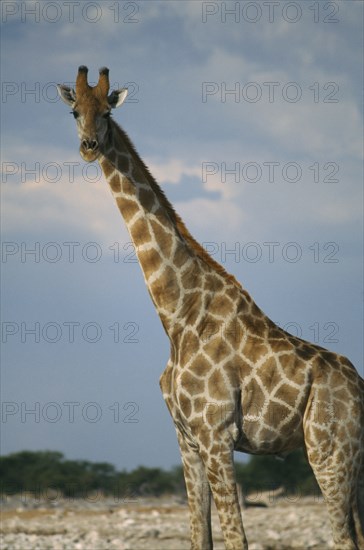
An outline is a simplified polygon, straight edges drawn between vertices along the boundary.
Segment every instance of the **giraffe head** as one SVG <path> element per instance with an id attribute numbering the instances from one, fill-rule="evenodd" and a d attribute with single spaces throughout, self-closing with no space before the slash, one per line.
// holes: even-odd
<path id="1" fill-rule="evenodd" d="M 127 89 L 124 88 L 115 90 L 109 95 L 109 70 L 105 66 L 99 70 L 99 79 L 97 85 L 93 87 L 88 84 L 87 79 L 88 68 L 84 66 L 80 66 L 77 74 L 75 90 L 67 86 L 61 85 L 57 86 L 59 94 L 63 101 L 72 108 L 71 112 L 76 120 L 78 134 L 80 141 L 80 153 L 83 159 L 88 162 L 92 162 L 99 157 L 108 129 L 111 109 L 120 106 L 124 101 L 127 95 Z"/>

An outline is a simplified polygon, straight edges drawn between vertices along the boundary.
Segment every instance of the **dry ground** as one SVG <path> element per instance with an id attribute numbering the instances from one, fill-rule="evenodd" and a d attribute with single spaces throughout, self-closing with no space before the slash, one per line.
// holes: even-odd
<path id="1" fill-rule="evenodd" d="M 152 499 L 144 499 L 134 503 L 118 503 L 110 499 L 94 502 L 57 500 L 52 503 L 18 500 L 14 497 L 8 498 L 4 503 L 2 515 L 1 546 L 2 550 L 167 550 L 189 550 L 189 536 L 188 509 L 186 504 L 174 498 Z M 333 548 L 328 517 L 324 503 L 316 498 L 300 498 L 295 501 L 280 498 L 270 502 L 267 508 L 249 507 L 242 512 L 250 550 L 327 549 Z M 218 550 L 224 548 L 216 511 L 213 510 L 213 528 L 214 548 Z"/>

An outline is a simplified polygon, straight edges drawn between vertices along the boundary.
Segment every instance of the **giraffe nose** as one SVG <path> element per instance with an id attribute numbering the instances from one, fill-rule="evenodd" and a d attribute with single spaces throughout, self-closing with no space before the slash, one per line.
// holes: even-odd
<path id="1" fill-rule="evenodd" d="M 83 148 L 86 150 L 88 150 L 95 151 L 98 147 L 98 141 L 95 139 L 83 139 L 81 143 Z"/>

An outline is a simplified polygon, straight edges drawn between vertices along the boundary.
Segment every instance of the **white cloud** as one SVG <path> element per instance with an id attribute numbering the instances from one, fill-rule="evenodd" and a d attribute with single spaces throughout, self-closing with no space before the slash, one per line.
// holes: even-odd
<path id="1" fill-rule="evenodd" d="M 147 165 L 157 182 L 162 183 L 167 183 L 178 184 L 183 176 L 183 175 L 201 177 L 201 167 L 197 166 L 186 166 L 180 159 L 172 158 L 164 162 L 159 160 L 146 160 Z"/>
<path id="2" fill-rule="evenodd" d="M 207 240 L 213 236 L 220 235 L 220 238 L 228 238 L 238 234 L 245 219 L 244 213 L 238 205 L 226 200 L 216 201 L 200 198 L 189 201 L 181 202 L 176 203 L 176 208 L 193 234 L 194 230 L 200 235 L 202 239 Z"/>
<path id="3" fill-rule="evenodd" d="M 44 240 L 49 240 L 49 234 L 58 239 L 67 238 L 72 234 L 108 245 L 117 240 L 130 241 L 127 231 L 104 178 L 95 182 L 87 181 L 79 174 L 71 183 L 65 172 L 59 181 L 53 183 L 42 178 L 39 183 L 29 181 L 15 184 L 9 182 L 3 185 L 2 193 L 3 207 L 3 226 L 8 234 L 17 234 L 26 240 L 29 234 L 36 234 Z"/>
<path id="4" fill-rule="evenodd" d="M 274 140 L 278 140 L 281 147 L 288 151 L 313 158 L 321 157 L 326 155 L 328 159 L 339 159 L 347 155 L 356 158 L 360 158 L 362 154 L 361 124 L 359 111 L 352 102 L 339 100 L 338 103 L 325 105 L 326 109 L 318 109 L 316 104 L 311 102 L 289 105 L 282 105 L 276 109 L 262 108 L 261 117 L 255 119 L 261 131 L 265 131 L 267 136 Z"/>

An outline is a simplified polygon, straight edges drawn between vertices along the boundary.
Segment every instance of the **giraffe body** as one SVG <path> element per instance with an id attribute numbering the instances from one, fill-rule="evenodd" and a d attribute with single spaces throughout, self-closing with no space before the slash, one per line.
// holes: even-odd
<path id="1" fill-rule="evenodd" d="M 272 322 L 257 306 L 240 284 L 209 256 L 190 234 L 139 157 L 125 132 L 109 118 L 110 109 L 122 103 L 126 96 L 125 90 L 118 90 L 109 95 L 108 69 L 101 69 L 98 85 L 93 88 L 87 84 L 87 68 L 80 67 L 76 82 L 76 91 L 59 85 L 60 95 L 72 108 L 77 119 L 81 154 L 86 161 L 98 159 L 132 238 L 148 289 L 170 341 L 171 349 L 170 359 L 160 379 L 163 395 L 175 425 L 181 452 L 191 517 L 191 547 L 196 550 L 212 548 L 211 523 L 211 494 L 217 507 L 226 548 L 236 550 L 248 548 L 237 495 L 233 462 L 233 450 L 256 454 L 282 454 L 304 446 L 329 510 L 335 544 L 338 549 L 364 549 L 364 382 L 348 359 L 288 334 Z"/>

